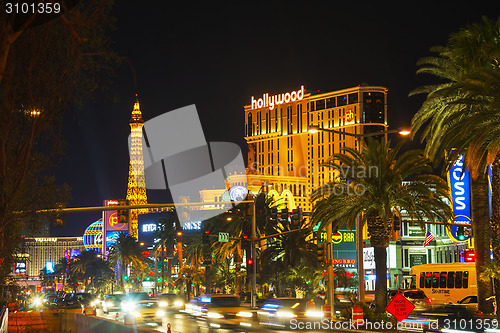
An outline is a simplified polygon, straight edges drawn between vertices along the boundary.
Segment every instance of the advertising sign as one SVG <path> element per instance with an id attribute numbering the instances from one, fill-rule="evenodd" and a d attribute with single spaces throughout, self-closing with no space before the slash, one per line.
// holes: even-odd
<path id="1" fill-rule="evenodd" d="M 341 229 L 332 233 L 332 246 L 333 254 L 332 259 L 335 267 L 350 268 L 356 268 L 356 234 L 354 230 Z"/>
<path id="2" fill-rule="evenodd" d="M 447 227 L 447 231 L 450 238 L 456 242 L 465 242 L 472 236 L 471 229 L 471 203 L 470 178 L 469 171 L 464 166 L 463 161 L 463 157 L 459 155 L 459 157 L 448 173 L 448 182 L 450 187 L 452 200 L 451 204 L 455 215 L 455 221 L 452 223 L 464 224 L 464 235 L 459 239 L 457 226 L 451 226 Z"/>
<path id="3" fill-rule="evenodd" d="M 16 261 L 14 265 L 14 274 L 21 275 L 26 275 L 27 269 L 27 262 L 25 261 Z"/>

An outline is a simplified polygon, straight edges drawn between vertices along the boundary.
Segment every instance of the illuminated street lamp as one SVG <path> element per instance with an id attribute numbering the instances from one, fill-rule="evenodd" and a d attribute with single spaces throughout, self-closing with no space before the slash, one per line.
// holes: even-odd
<path id="1" fill-rule="evenodd" d="M 357 257 L 358 265 L 357 263 L 358 273 L 358 299 L 360 302 L 364 302 L 365 294 L 365 285 L 363 261 L 363 246 L 364 248 L 361 222 L 359 218 L 357 218 Z M 308 125 L 308 133 L 313 134 L 322 131 L 352 136 L 358 139 L 361 139 L 366 137 L 382 135 L 393 133 L 398 133 L 404 136 L 411 134 L 409 130 L 402 128 L 395 129 L 362 134 L 357 134 L 336 130 L 329 128 L 323 128 L 317 125 Z M 334 303 L 333 280 L 333 270 L 332 257 L 333 253 L 332 248 L 332 227 L 331 223 L 327 227 L 327 242 L 328 256 L 327 254 L 328 262 L 327 268 L 328 280 L 328 301 L 331 307 L 331 317 L 333 320 L 334 312 Z M 387 129 L 388 125 L 380 124 L 362 123 L 358 125 L 378 125 L 386 127 Z"/>
<path id="2" fill-rule="evenodd" d="M 336 130 L 329 128 L 323 128 L 317 125 L 312 125 L 308 126 L 308 133 L 314 134 L 320 131 L 324 131 L 351 136 L 358 138 L 362 138 L 366 137 L 375 136 L 386 134 L 397 133 L 404 136 L 411 134 L 411 133 L 408 129 L 402 128 L 395 129 L 369 133 L 363 134 L 357 134 Z M 372 124 L 366 123 L 368 124 L 359 124 L 362 125 L 374 125 Z M 341 127 L 336 127 L 339 128 Z"/>

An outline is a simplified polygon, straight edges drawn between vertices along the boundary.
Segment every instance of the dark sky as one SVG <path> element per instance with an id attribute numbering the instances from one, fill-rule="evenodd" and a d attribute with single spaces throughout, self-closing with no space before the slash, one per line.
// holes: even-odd
<path id="1" fill-rule="evenodd" d="M 430 55 L 429 48 L 435 45 L 445 45 L 449 35 L 485 16 L 495 19 L 500 16 L 500 1 L 452 2 L 448 3 L 407 1 L 391 6 L 382 5 L 380 1 L 366 4 L 339 5 L 337 1 L 292 3 L 278 2 L 272 4 L 252 2 L 252 6 L 233 5 L 217 6 L 215 1 L 198 7 L 189 1 L 189 6 L 180 7 L 179 2 L 167 2 L 170 6 L 158 1 L 145 2 L 119 1 L 113 13 L 117 20 L 117 29 L 112 34 L 114 50 L 131 61 L 117 68 L 113 88 L 120 101 L 100 97 L 97 102 L 76 113 L 67 113 L 63 131 L 67 145 L 63 159 L 56 171 L 57 181 L 68 183 L 72 189 L 72 199 L 67 207 L 98 206 L 106 199 L 126 198 L 128 171 L 127 139 L 130 129 L 128 124 L 136 92 L 139 96 L 144 121 L 185 105 L 196 104 L 207 141 L 230 141 L 244 146 L 243 131 L 244 127 L 243 106 L 249 103 L 251 95 L 258 96 L 265 92 L 274 93 L 290 91 L 304 85 L 307 90 L 325 92 L 356 86 L 363 83 L 388 87 L 388 123 L 392 129 L 409 124 L 412 116 L 418 109 L 423 98 L 407 96 L 413 88 L 429 82 L 430 78 L 416 75 L 416 61 L 421 57 Z M 53 235 L 82 235 L 86 226 L 100 217 L 100 213 L 67 215 L 65 228 L 51 231 Z"/>

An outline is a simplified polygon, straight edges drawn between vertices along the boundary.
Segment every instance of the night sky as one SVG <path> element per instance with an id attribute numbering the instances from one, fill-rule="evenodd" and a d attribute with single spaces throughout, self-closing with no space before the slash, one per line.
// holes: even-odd
<path id="1" fill-rule="evenodd" d="M 72 189 L 72 198 L 67 207 L 100 206 L 105 199 L 126 198 L 129 161 L 127 143 L 130 128 L 128 124 L 136 93 L 139 98 L 144 121 L 180 107 L 196 104 L 207 141 L 227 141 L 237 143 L 245 150 L 243 106 L 249 103 L 251 96 L 296 90 L 303 84 L 308 92 L 326 92 L 364 84 L 388 87 L 388 123 L 391 129 L 408 125 L 424 98 L 407 96 L 411 89 L 432 81 L 432 77 L 415 75 L 418 58 L 430 55 L 429 48 L 435 45 L 445 45 L 449 35 L 470 23 L 478 22 L 483 15 L 496 20 L 500 15 L 500 1 L 479 1 L 442 5 L 432 2 L 405 1 L 395 6 L 383 6 L 379 1 L 368 5 L 313 2 L 297 4 L 276 1 L 274 5 L 254 2 L 252 6 L 230 5 L 217 7 L 214 2 L 200 6 L 191 5 L 184 7 L 162 5 L 158 2 L 119 1 L 115 7 L 116 29 L 111 35 L 115 52 L 129 60 L 117 68 L 112 89 L 119 100 L 115 101 L 111 96 L 102 96 L 81 111 L 68 113 L 64 122 L 65 154 L 55 173 L 59 183 L 68 183 Z M 53 236 L 82 235 L 87 225 L 101 217 L 99 213 L 66 215 L 66 228 L 51 230 Z M 147 192 L 151 203 L 162 201 L 163 195 Z M 418 143 L 411 143 L 407 147 L 417 147 Z"/>

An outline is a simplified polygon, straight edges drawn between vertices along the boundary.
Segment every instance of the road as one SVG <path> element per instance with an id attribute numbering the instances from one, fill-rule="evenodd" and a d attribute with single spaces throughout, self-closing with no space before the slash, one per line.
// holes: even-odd
<path id="1" fill-rule="evenodd" d="M 260 326 L 252 329 L 246 330 L 243 328 L 239 330 L 217 329 L 209 329 L 205 327 L 199 326 L 196 320 L 185 314 L 179 313 L 167 313 L 166 317 L 164 317 L 162 326 L 161 327 L 155 324 L 136 324 L 139 326 L 148 327 L 161 332 L 167 332 L 167 325 L 170 324 L 172 333 L 184 333 L 197 332 L 201 333 L 210 332 L 224 333 L 231 332 L 278 332 L 277 330 L 270 330 Z M 103 318 L 110 320 L 115 320 L 116 313 L 104 314 L 101 309 L 97 309 L 97 316 Z M 307 330 L 307 332 L 331 332 L 339 330 L 319 330 L 317 331 Z M 298 330 L 279 330 L 279 332 L 287 333 L 295 332 Z M 123 322 L 123 316 L 119 312 L 118 319 L 119 321 Z"/>

